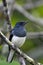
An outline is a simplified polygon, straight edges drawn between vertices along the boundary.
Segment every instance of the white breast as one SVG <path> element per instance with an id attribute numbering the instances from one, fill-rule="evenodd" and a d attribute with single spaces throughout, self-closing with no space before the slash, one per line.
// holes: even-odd
<path id="1" fill-rule="evenodd" d="M 21 47 L 24 43 L 26 39 L 26 37 L 21 37 L 13 36 L 12 41 L 12 43 L 19 47 Z"/>

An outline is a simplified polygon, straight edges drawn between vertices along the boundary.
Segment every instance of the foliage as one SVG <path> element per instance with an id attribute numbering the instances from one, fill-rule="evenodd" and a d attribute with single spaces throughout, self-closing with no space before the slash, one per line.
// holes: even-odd
<path id="1" fill-rule="evenodd" d="M 20 65 L 18 62 L 14 61 L 12 63 L 8 63 L 4 60 L 5 61 L 0 60 L 0 65 Z"/>

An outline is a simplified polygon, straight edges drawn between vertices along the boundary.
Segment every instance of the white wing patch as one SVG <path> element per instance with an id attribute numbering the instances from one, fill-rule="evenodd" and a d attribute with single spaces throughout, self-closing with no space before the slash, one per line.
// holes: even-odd
<path id="1" fill-rule="evenodd" d="M 12 43 L 16 45 L 17 47 L 21 47 L 24 43 L 26 39 L 26 35 L 25 37 L 21 37 L 13 36 L 12 41 Z"/>

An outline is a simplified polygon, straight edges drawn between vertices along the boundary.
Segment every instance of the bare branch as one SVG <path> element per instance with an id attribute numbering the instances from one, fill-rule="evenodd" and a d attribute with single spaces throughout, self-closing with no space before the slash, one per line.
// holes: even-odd
<path id="1" fill-rule="evenodd" d="M 40 57 L 43 57 L 43 44 L 42 46 L 43 42 L 42 41 L 42 44 L 39 46 L 35 48 L 30 50 L 30 51 L 27 52 L 28 55 L 36 60 Z"/>
<path id="2" fill-rule="evenodd" d="M 31 21 L 36 23 L 40 25 L 43 25 L 43 19 L 34 17 L 33 15 L 28 12 L 21 6 L 15 3 L 13 9 L 14 10 L 15 9 L 19 11 L 21 13 Z"/>
<path id="3" fill-rule="evenodd" d="M 43 32 L 27 32 L 27 39 L 32 39 L 39 38 L 43 38 Z"/>
<path id="4" fill-rule="evenodd" d="M 10 18 L 9 18 L 9 13 L 8 13 L 9 12 L 7 7 L 7 2 L 9 1 L 7 0 L 7 2 L 6 2 L 6 0 L 3 0 L 3 4 L 5 9 L 4 11 L 5 15 L 8 15 L 6 16 L 6 21 L 7 21 L 7 23 L 9 26 L 8 28 L 9 28 L 9 31 L 11 31 L 12 27 L 11 27 Z M 21 65 L 24 65 L 24 64 L 26 65 L 24 59 L 22 58 L 22 61 L 20 62 Z M 10 2 L 12 4 L 12 0 Z M 20 57 L 20 60 L 21 60 L 21 57 Z M 13 8 L 13 7 L 12 8 Z M 11 9 L 11 8 L 10 9 Z M 10 11 L 11 11 L 11 10 Z M 23 61 L 24 61 L 24 62 Z M 22 64 L 21 63 L 22 63 Z"/>
<path id="5" fill-rule="evenodd" d="M 30 2 L 29 4 L 29 2 L 23 6 L 25 9 L 32 9 L 38 7 L 43 6 L 43 0 L 41 0 L 34 2 Z"/>
<path id="6" fill-rule="evenodd" d="M 40 1 L 32 2 L 28 2 L 22 6 L 24 7 L 22 8 L 28 9 L 32 9 L 38 7 L 43 6 L 43 0 L 38 0 Z M 13 4 L 15 3 L 11 0 L 6 0 L 8 4 L 8 5 L 12 5 L 13 2 Z M 2 4 L 0 2 L 0 8 L 2 8 Z M 10 10 L 10 7 L 9 8 Z"/>
<path id="7" fill-rule="evenodd" d="M 17 4 L 15 4 L 14 6 L 15 7 L 13 8 L 17 10 L 21 13 L 31 21 L 41 25 L 43 25 L 43 19 L 37 18 L 33 16 L 31 16 L 33 15 L 28 12 L 21 6 Z"/>
<path id="8" fill-rule="evenodd" d="M 0 3 L 0 11 L 3 11 L 3 5 L 4 4 Z"/>
<path id="9" fill-rule="evenodd" d="M 23 57 L 19 56 L 19 61 L 21 65 L 26 65 L 25 60 Z"/>
<path id="10" fill-rule="evenodd" d="M 9 41 L 0 30 L 0 36 L 6 43 L 7 44 L 14 50 L 15 50 L 17 54 L 18 54 L 22 57 L 28 61 L 33 65 L 43 65 L 43 64 L 37 62 L 33 59 L 28 56 L 24 53 L 17 47 L 11 44 L 13 43 Z"/>
<path id="11" fill-rule="evenodd" d="M 10 32 L 12 28 L 11 25 L 10 21 L 11 22 L 9 15 L 8 6 L 6 0 L 2 0 L 3 2 L 3 4 L 4 8 L 3 6 L 4 12 L 5 17 L 6 15 L 6 19 L 5 19 L 8 25 L 8 28 Z"/>

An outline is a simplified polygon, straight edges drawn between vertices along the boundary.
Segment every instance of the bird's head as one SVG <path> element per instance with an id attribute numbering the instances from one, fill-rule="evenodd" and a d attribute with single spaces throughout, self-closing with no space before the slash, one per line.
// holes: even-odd
<path id="1" fill-rule="evenodd" d="M 25 21 L 21 22 L 17 22 L 16 25 L 17 26 L 23 26 L 29 22 L 23 22 Z"/>

